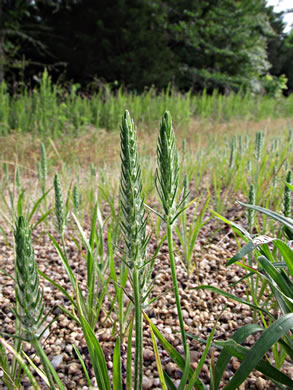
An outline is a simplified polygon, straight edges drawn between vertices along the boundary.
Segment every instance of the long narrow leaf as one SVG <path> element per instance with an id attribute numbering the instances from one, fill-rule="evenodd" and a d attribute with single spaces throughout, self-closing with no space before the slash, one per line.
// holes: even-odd
<path id="1" fill-rule="evenodd" d="M 30 222 L 32 218 L 39 206 L 42 201 L 47 195 L 51 190 L 53 188 L 51 188 L 43 194 L 35 203 L 32 209 L 27 218 L 28 223 Z"/>
<path id="2" fill-rule="evenodd" d="M 258 340 L 254 345 L 249 351 L 246 356 L 239 368 L 229 383 L 225 388 L 225 390 L 234 390 L 241 385 L 242 382 L 246 379 L 249 374 L 257 365 L 263 357 L 268 350 L 273 346 L 278 339 L 285 335 L 289 330 L 293 328 L 293 313 L 285 315 L 274 322 L 270 327 L 265 330 Z M 292 385 L 293 385 L 293 381 L 291 381 Z"/>
<path id="3" fill-rule="evenodd" d="M 71 283 L 73 288 L 75 289 L 76 283 L 76 279 L 68 262 L 67 258 L 64 254 L 61 248 L 55 238 L 50 234 L 49 235 L 49 236 L 59 255 L 62 262 L 64 266 Z"/>
<path id="4" fill-rule="evenodd" d="M 219 214 L 213 210 L 210 210 L 212 214 L 214 214 L 217 218 L 221 220 L 227 224 L 238 230 L 238 231 L 242 233 L 243 236 L 247 239 L 251 240 L 252 238 L 252 237 L 249 232 L 240 225 L 234 222 L 227 219 Z"/>
<path id="5" fill-rule="evenodd" d="M 148 323 L 149 322 L 156 337 L 157 337 L 164 349 L 169 355 L 172 360 L 177 364 L 179 368 L 183 371 L 185 367 L 185 361 L 184 359 L 178 352 L 164 337 L 150 319 L 148 319 Z M 198 390 L 206 390 L 206 386 L 201 382 L 199 378 L 196 381 L 195 385 L 197 389 Z M 189 373 L 189 377 L 190 379 L 193 373 L 193 371 L 191 367 L 190 366 Z"/>
<path id="6" fill-rule="evenodd" d="M 42 215 L 38 220 L 32 227 L 32 231 L 42 222 L 46 219 L 53 210 L 54 209 L 49 209 L 48 211 L 43 214 Z"/>
<path id="7" fill-rule="evenodd" d="M 177 388 L 174 384 L 171 379 L 166 372 L 165 370 L 164 372 L 164 376 L 165 382 L 168 388 L 168 390 L 177 390 Z"/>
<path id="8" fill-rule="evenodd" d="M 240 202 L 238 203 L 242 205 L 242 206 L 255 210 L 262 213 L 279 222 L 285 226 L 291 229 L 293 229 L 293 221 L 291 218 L 287 218 L 282 215 L 268 209 L 260 207 L 261 206 L 250 205 Z"/>
<path id="9" fill-rule="evenodd" d="M 84 361 L 77 347 L 73 344 L 72 346 L 80 362 L 84 372 L 89 388 L 93 387 L 92 386 L 92 385 L 87 369 Z"/>
<path id="10" fill-rule="evenodd" d="M 111 390 L 111 386 L 105 358 L 103 351 L 93 331 L 84 316 L 81 313 L 80 319 L 84 336 L 87 344 L 91 360 L 99 388 L 105 390 Z"/>
<path id="11" fill-rule="evenodd" d="M 43 277 L 43 278 L 49 282 L 55 287 L 70 301 L 73 306 L 77 306 L 76 305 L 73 299 L 62 286 L 53 280 L 45 274 L 40 270 L 38 268 L 38 271 L 39 275 Z"/>
<path id="12" fill-rule="evenodd" d="M 150 326 L 151 337 L 152 339 L 155 356 L 157 367 L 158 372 L 160 381 L 161 382 L 161 386 L 163 390 L 167 390 L 167 386 L 165 380 L 163 371 L 160 357 L 156 341 L 154 333 L 151 327 Z"/>
<path id="13" fill-rule="evenodd" d="M 206 285 L 202 285 L 194 288 L 195 289 L 206 289 L 226 297 L 230 299 L 234 300 L 238 302 L 249 306 L 253 308 L 266 314 L 272 318 L 275 319 L 275 318 L 270 312 L 255 305 L 247 301 L 232 294 L 228 293 L 225 291 L 212 286 Z"/>
<path id="14" fill-rule="evenodd" d="M 292 300 L 293 298 L 293 291 L 292 286 L 293 286 L 291 281 L 283 276 L 282 273 L 277 270 L 266 257 L 262 256 L 258 257 L 258 261 L 262 266 L 267 274 L 271 277 L 278 286 L 281 292 L 281 293 L 285 294 L 288 298 Z"/>
<path id="15" fill-rule="evenodd" d="M 43 350 L 43 349 L 37 338 L 34 338 L 33 342 L 32 343 L 38 354 L 40 358 L 45 371 L 48 377 L 49 373 L 48 375 L 49 372 L 53 379 L 55 381 L 59 388 L 59 390 L 66 390 L 61 381 L 57 373 L 52 364 Z M 52 388 L 55 389 L 55 388 L 56 387 Z"/>
<path id="16" fill-rule="evenodd" d="M 122 380 L 121 363 L 121 354 L 120 337 L 118 337 L 115 344 L 113 356 L 113 390 L 122 390 L 123 388 Z"/>
<path id="17" fill-rule="evenodd" d="M 219 386 L 221 380 L 223 376 L 225 370 L 230 360 L 233 355 L 225 348 L 221 351 L 221 352 L 217 360 L 217 362 L 215 368 L 215 375 L 214 380 L 215 386 L 215 390 L 217 390 Z M 248 337 L 252 334 L 259 331 L 263 331 L 263 328 L 255 324 L 248 324 L 239 329 L 233 334 L 232 339 L 238 343 L 241 343 Z"/>
<path id="18" fill-rule="evenodd" d="M 132 390 L 132 368 L 131 370 L 132 364 L 132 342 L 133 322 L 133 317 L 130 322 L 128 336 L 127 356 L 126 384 L 126 389 L 128 390 Z"/>
<path id="19" fill-rule="evenodd" d="M 277 369 L 265 360 L 260 360 L 254 368 L 262 373 L 270 379 L 275 382 L 279 384 L 284 384 L 290 388 L 288 389 L 292 389 L 293 381 L 286 375 Z M 225 348 L 223 349 L 231 355 L 235 357 L 242 361 L 246 358 L 250 350 L 231 339 L 226 341 L 216 341 L 217 345 Z M 234 376 L 238 373 L 236 372 Z M 227 385 L 225 388 L 226 389 Z"/>

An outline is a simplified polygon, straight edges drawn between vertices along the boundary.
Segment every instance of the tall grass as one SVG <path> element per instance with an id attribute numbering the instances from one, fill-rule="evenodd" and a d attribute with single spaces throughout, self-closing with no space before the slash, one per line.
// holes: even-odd
<path id="1" fill-rule="evenodd" d="M 209 96 L 205 90 L 202 94 L 193 95 L 189 92 L 184 94 L 177 92 L 175 88 L 169 86 L 166 90 L 159 92 L 153 87 L 140 94 L 133 92 L 128 92 L 121 88 L 113 92 L 107 84 L 97 92 L 92 93 L 90 97 L 78 93 L 78 87 L 73 84 L 69 90 L 53 84 L 46 70 L 42 76 L 39 87 L 31 91 L 24 89 L 21 95 L 10 96 L 4 82 L 0 88 L 0 135 L 8 134 L 12 131 L 17 132 L 31 132 L 46 137 L 58 137 L 66 134 L 76 136 L 90 126 L 112 130 L 119 129 L 119 119 L 122 115 L 126 107 L 130 110 L 136 123 L 147 127 L 151 122 L 157 121 L 163 111 L 169 109 L 172 113 L 173 118 L 178 125 L 188 126 L 191 117 L 211 121 L 225 121 L 233 119 L 254 119 L 258 120 L 270 117 L 277 118 L 289 118 L 293 116 L 293 94 L 287 98 L 276 99 L 266 96 L 254 96 L 247 93 L 239 92 L 224 96 L 215 91 Z"/>

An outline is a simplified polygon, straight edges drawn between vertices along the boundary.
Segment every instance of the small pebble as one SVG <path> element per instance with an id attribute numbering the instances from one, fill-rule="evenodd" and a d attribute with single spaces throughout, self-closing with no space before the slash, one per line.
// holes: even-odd
<path id="1" fill-rule="evenodd" d="M 167 375 L 172 375 L 172 374 L 175 370 L 176 369 L 176 365 L 173 363 L 171 362 L 167 364 L 166 367 L 166 372 L 169 374 Z"/>
<path id="2" fill-rule="evenodd" d="M 74 362 L 73 364 L 72 362 L 69 366 L 68 371 L 69 374 L 73 374 L 76 373 L 79 369 L 79 364 Z"/>
<path id="3" fill-rule="evenodd" d="M 72 345 L 71 344 L 67 344 L 65 348 L 66 352 L 71 353 L 73 349 Z"/>
<path id="4" fill-rule="evenodd" d="M 55 370 L 56 369 L 59 367 L 63 360 L 63 354 L 62 354 L 55 356 L 51 361 L 51 363 Z"/>
<path id="5" fill-rule="evenodd" d="M 153 382 L 153 380 L 152 380 L 146 376 L 143 376 L 142 388 L 143 390 L 147 390 L 151 388 L 152 388 Z"/>
<path id="6" fill-rule="evenodd" d="M 236 361 L 238 360 L 233 359 L 232 362 L 232 366 L 234 371 L 237 371 L 240 366 L 240 362 Z"/>
<path id="7" fill-rule="evenodd" d="M 258 390 L 262 390 L 265 389 L 266 382 L 263 378 L 259 377 L 258 377 L 256 381 L 256 386 Z"/>
<path id="8" fill-rule="evenodd" d="M 145 349 L 143 352 L 143 357 L 144 361 L 150 361 L 154 360 L 154 355 L 153 351 L 149 349 Z"/>

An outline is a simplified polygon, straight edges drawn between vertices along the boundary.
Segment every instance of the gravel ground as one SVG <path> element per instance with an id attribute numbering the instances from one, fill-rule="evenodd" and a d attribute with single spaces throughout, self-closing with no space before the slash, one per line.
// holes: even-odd
<path id="1" fill-rule="evenodd" d="M 253 321 L 251 313 L 247 307 L 205 290 L 192 289 L 200 284 L 211 285 L 245 298 L 246 285 L 242 283 L 234 287 L 229 286 L 243 276 L 243 270 L 237 266 L 225 267 L 226 260 L 234 255 L 237 249 L 233 236 L 228 228 L 213 220 L 202 229 L 195 248 L 194 258 L 198 265 L 198 275 L 195 271 L 189 279 L 176 253 L 177 274 L 185 324 L 188 332 L 205 339 L 209 336 L 210 331 L 223 308 L 227 303 L 227 308 L 218 322 L 215 335 L 219 339 L 226 339 L 238 328 Z M 41 279 L 47 309 L 56 307 L 49 315 L 49 320 L 59 313 L 59 316 L 43 339 L 44 348 L 67 389 L 89 389 L 78 360 L 73 350 L 72 344 L 77 346 L 85 359 L 87 366 L 90 367 L 86 344 L 81 331 L 74 322 L 58 311 L 57 305 L 62 305 L 70 309 L 69 303 L 62 294 L 48 283 Z M 149 310 L 149 315 L 154 323 L 174 347 L 183 355 L 183 346 L 180 340 L 179 325 L 176 313 L 175 297 L 172 291 L 172 282 L 168 256 L 167 245 L 164 244 L 156 261 L 154 274 L 156 279 L 153 296 L 161 296 Z M 33 240 L 35 251 L 35 257 L 41 270 L 68 290 L 69 283 L 62 264 L 47 235 L 39 230 L 33 232 Z M 14 333 L 14 317 L 9 308 L 15 302 L 13 282 L 8 276 L 0 274 L 0 331 L 8 333 Z M 161 389 L 148 326 L 144 324 L 144 370 L 143 389 Z M 112 334 L 112 324 L 111 320 L 103 321 L 104 313 L 96 327 L 96 333 L 102 345 L 110 372 L 112 367 L 112 355 L 115 338 Z M 67 231 L 66 244 L 71 265 L 80 282 L 81 288 L 84 289 L 86 284 L 86 264 L 71 238 L 71 232 Z M 0 267 L 13 276 L 13 265 L 14 261 L 13 248 L 7 246 L 0 236 Z M 262 377 L 260 373 L 254 372 L 239 389 L 275 389 L 273 385 Z M 159 346 L 162 362 L 168 374 L 175 380 L 175 384 L 179 383 L 182 373 Z M 193 339 L 190 344 L 192 366 L 196 368 L 204 348 L 203 344 Z M 233 358 L 226 371 L 223 384 L 227 382 L 239 366 L 239 362 Z M 234 218 L 243 212 L 236 206 L 224 214 L 229 218 Z M 201 378 L 205 383 L 209 383 L 208 361 L 203 367 Z M 34 356 L 29 344 L 25 344 L 24 348 L 27 354 L 32 357 L 35 363 L 39 365 L 39 358 Z M 126 343 L 122 344 L 124 368 L 126 357 Z M 246 345 L 252 345 L 256 340 L 252 337 L 247 340 Z M 105 298 L 104 308 L 109 307 L 109 299 Z M 293 377 L 292 366 L 288 366 L 289 374 Z M 151 241 L 150 248 L 155 248 L 155 241 Z M 113 285 L 108 289 L 113 295 Z M 0 377 L 0 389 L 4 389 Z M 42 389 L 47 387 L 40 381 Z M 94 377 L 92 381 L 94 387 L 95 383 Z"/>

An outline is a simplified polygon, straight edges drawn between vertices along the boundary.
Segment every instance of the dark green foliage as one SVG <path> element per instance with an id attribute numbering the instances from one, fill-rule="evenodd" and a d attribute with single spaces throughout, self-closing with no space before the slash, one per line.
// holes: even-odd
<path id="1" fill-rule="evenodd" d="M 0 58 L 3 57 L 4 68 L 0 66 L 0 82 L 4 77 L 15 89 L 15 80 L 19 80 L 22 88 L 24 80 L 35 84 L 40 81 L 38 75 L 45 65 L 49 68 L 55 80 L 73 80 L 84 87 L 89 84 L 92 89 L 100 88 L 106 80 L 115 88 L 126 85 L 130 89 L 142 92 L 145 88 L 154 85 L 159 89 L 166 88 L 171 81 L 182 90 L 218 89 L 222 92 L 229 92 L 243 88 L 258 93 L 268 89 L 278 89 L 278 77 L 271 80 L 265 78 L 272 64 L 273 76 L 280 76 L 283 72 L 290 78 L 289 82 L 291 86 L 293 77 L 290 68 L 292 39 L 285 36 L 283 23 L 280 14 L 276 14 L 263 0 L 180 1 L 176 0 L 100 0 L 62 0 L 10 1 L 3 2 L 2 10 L 3 18 L 0 17 Z"/>
<path id="2" fill-rule="evenodd" d="M 291 92 L 293 89 L 293 30 L 291 30 L 291 32 L 288 36 L 284 38 L 282 48 L 280 61 L 281 63 L 281 67 L 280 74 L 284 73 L 288 78 L 288 88 Z"/>
<path id="3" fill-rule="evenodd" d="M 230 0 L 196 2 L 169 0 L 171 10 L 169 18 L 171 26 L 170 27 L 174 35 L 174 50 L 179 61 L 180 65 L 176 80 L 181 87 L 190 88 L 190 86 L 197 88 L 218 88 L 223 91 L 233 90 L 243 86 L 256 92 L 260 89 L 259 75 L 266 73 L 269 68 L 269 64 L 267 60 L 266 45 L 267 36 L 271 33 L 271 28 L 265 11 L 264 2 L 259 0 L 242 0 L 238 1 Z"/>

